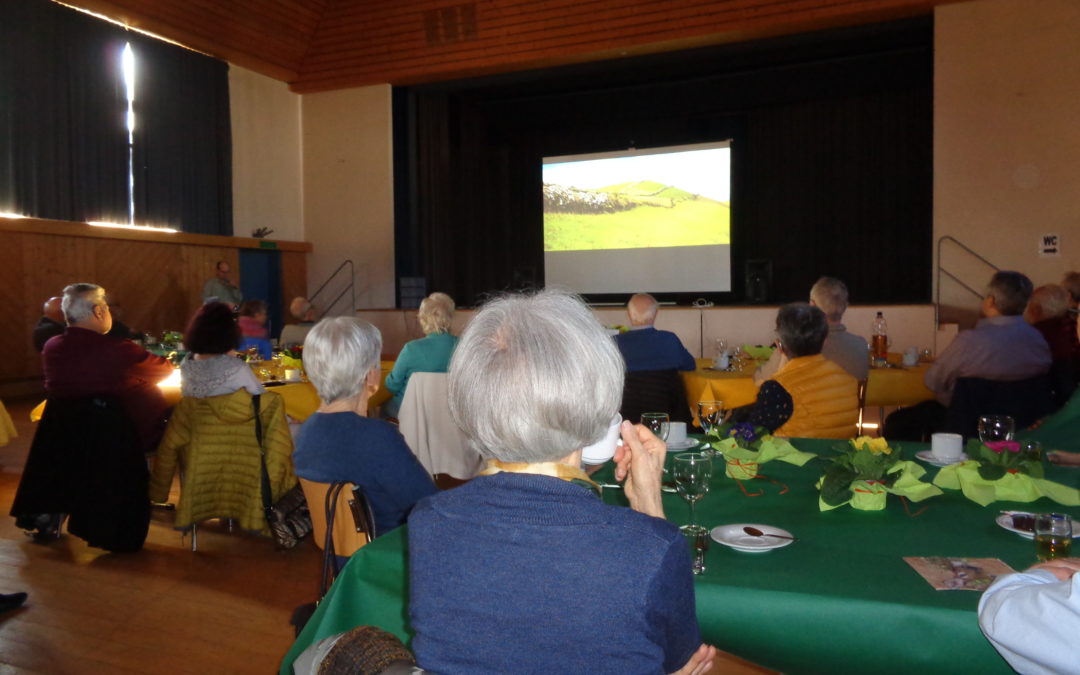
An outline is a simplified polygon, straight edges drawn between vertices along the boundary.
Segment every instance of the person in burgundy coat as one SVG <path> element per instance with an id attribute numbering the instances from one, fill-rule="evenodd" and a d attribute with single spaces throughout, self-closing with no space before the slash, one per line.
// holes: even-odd
<path id="1" fill-rule="evenodd" d="M 50 397 L 73 397 L 112 393 L 120 398 L 127 414 L 134 424 L 144 451 L 153 451 L 162 433 L 168 406 L 157 383 L 170 375 L 173 367 L 166 359 L 152 354 L 130 340 L 106 336 L 113 323 L 104 289 L 94 284 L 78 283 L 67 286 L 63 291 L 62 309 L 68 325 L 64 333 L 47 340 L 42 353 L 42 359 L 46 391 Z"/>

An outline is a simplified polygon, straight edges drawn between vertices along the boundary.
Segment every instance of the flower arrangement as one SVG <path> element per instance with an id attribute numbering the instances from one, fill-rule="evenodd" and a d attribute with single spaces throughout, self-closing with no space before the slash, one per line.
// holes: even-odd
<path id="1" fill-rule="evenodd" d="M 910 461 L 901 460 L 899 448 L 891 448 L 886 439 L 861 436 L 837 448 L 840 452 L 833 458 L 819 482 L 819 507 L 821 511 L 833 509 L 848 503 L 858 510 L 880 510 L 885 508 L 887 494 L 892 493 L 907 497 L 913 501 L 919 501 L 941 493 L 940 489 L 918 480 L 926 471 Z"/>
<path id="2" fill-rule="evenodd" d="M 281 362 L 283 367 L 287 369 L 294 369 L 298 370 L 302 369 L 303 345 L 294 345 L 283 350 L 281 356 Z"/>
<path id="3" fill-rule="evenodd" d="M 1031 502 L 1044 496 L 1063 505 L 1080 506 L 1080 490 L 1044 479 L 1044 469 L 1040 460 L 1024 452 L 1017 441 L 1008 441 L 983 443 L 976 439 L 971 439 L 964 448 L 970 460 L 943 467 L 934 478 L 934 484 L 945 489 L 960 489 L 966 497 L 983 506 L 996 501 Z"/>
<path id="4" fill-rule="evenodd" d="M 978 472 L 981 478 L 991 481 L 1000 479 L 1008 473 L 1019 473 L 1039 478 L 1044 476 L 1043 466 L 1040 461 L 1022 452 L 1019 442 L 1011 440 L 983 443 L 977 439 L 970 439 L 967 444 L 965 450 L 968 457 L 978 462 Z"/>
<path id="5" fill-rule="evenodd" d="M 768 429 L 743 422 L 722 424 L 712 429 L 708 435 L 716 439 L 711 445 L 715 451 L 724 455 L 726 460 L 726 475 L 737 480 L 745 480 L 758 477 L 758 466 L 774 459 L 801 466 L 817 455 L 796 450 L 787 440 L 772 436 Z"/>
<path id="6" fill-rule="evenodd" d="M 172 349 L 176 348 L 183 340 L 183 334 L 178 331 L 164 331 L 162 335 L 161 342 L 162 346 Z"/>

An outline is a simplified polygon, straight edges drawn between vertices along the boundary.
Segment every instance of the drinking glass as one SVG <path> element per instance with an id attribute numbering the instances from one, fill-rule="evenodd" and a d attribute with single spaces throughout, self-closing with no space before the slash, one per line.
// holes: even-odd
<path id="1" fill-rule="evenodd" d="M 1035 515 L 1034 536 L 1036 555 L 1040 562 L 1059 558 L 1069 557 L 1071 551 L 1072 537 L 1072 524 L 1071 517 L 1067 514 L 1050 513 Z"/>
<path id="2" fill-rule="evenodd" d="M 1027 440 L 1020 443 L 1020 449 L 1021 455 L 1024 459 L 1037 462 L 1042 460 L 1042 445 L 1039 441 L 1033 440 Z"/>
<path id="3" fill-rule="evenodd" d="M 666 442 L 669 434 L 670 424 L 670 418 L 668 413 L 664 412 L 646 412 L 641 415 L 640 422 L 656 436 Z"/>
<path id="4" fill-rule="evenodd" d="M 1004 415 L 984 415 L 979 418 L 978 425 L 978 434 L 981 442 L 985 443 L 1009 440 L 1013 440 L 1015 431 L 1015 422 L 1012 417 Z"/>
<path id="5" fill-rule="evenodd" d="M 727 352 L 727 343 L 725 338 L 716 338 L 714 344 L 715 345 L 714 354 L 715 361 L 719 362 Z"/>
<path id="6" fill-rule="evenodd" d="M 679 528 L 688 536 L 696 536 L 707 531 L 696 522 L 695 503 L 704 497 L 709 491 L 712 474 L 712 457 L 710 453 L 700 452 L 679 453 L 673 457 L 672 472 L 678 494 L 689 503 L 689 523 Z"/>
<path id="7" fill-rule="evenodd" d="M 723 401 L 702 401 L 697 404 L 697 408 L 699 423 L 703 431 L 707 434 L 715 427 L 723 423 L 724 416 Z"/>

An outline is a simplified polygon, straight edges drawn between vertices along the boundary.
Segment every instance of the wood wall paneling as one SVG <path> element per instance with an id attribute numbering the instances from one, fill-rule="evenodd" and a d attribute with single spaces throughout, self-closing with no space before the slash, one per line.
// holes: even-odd
<path id="1" fill-rule="evenodd" d="M 0 335 L 0 382 L 41 378 L 40 360 L 31 343 L 31 329 L 41 316 L 41 306 L 48 297 L 60 294 L 65 285 L 75 282 L 91 282 L 103 286 L 125 324 L 135 329 L 159 334 L 164 330 L 182 330 L 201 302 L 202 284 L 213 275 L 216 261 L 225 260 L 238 270 L 238 245 L 259 246 L 259 242 L 242 238 L 201 235 L 150 235 L 99 230 L 88 236 L 85 225 L 28 219 L 21 221 L 0 221 L 0 300 L 9 310 L 12 321 Z M 307 244 L 282 242 L 282 286 L 286 302 L 296 295 L 305 295 Z M 75 234 L 41 233 L 32 230 L 35 225 L 55 232 L 68 231 Z"/>

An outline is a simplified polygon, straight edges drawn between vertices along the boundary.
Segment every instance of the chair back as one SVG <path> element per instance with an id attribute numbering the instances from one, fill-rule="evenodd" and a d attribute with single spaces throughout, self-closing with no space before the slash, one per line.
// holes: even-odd
<path id="1" fill-rule="evenodd" d="M 977 437 L 978 418 L 983 415 L 1007 415 L 1014 418 L 1017 430 L 1024 429 L 1052 411 L 1050 378 L 1046 373 L 1026 380 L 1010 381 L 998 381 L 979 378 L 957 378 L 950 405 L 946 413 L 943 431 L 962 434 L 965 438 Z"/>
<path id="2" fill-rule="evenodd" d="M 693 417 L 690 410 L 683 381 L 678 371 L 674 370 L 647 371 L 627 372 L 625 377 L 622 404 L 619 410 L 623 418 L 637 424 L 643 412 L 668 412 L 671 421 L 678 421 L 690 423 Z"/>
<path id="3" fill-rule="evenodd" d="M 357 489 L 352 483 L 321 483 L 299 478 L 307 502 L 312 521 L 314 541 L 320 549 L 324 549 L 329 511 L 327 498 L 332 492 L 335 494 L 332 539 L 335 555 L 343 557 L 349 557 L 375 537 L 374 518 L 367 500 L 362 491 Z"/>
<path id="4" fill-rule="evenodd" d="M 93 546 L 113 551 L 135 551 L 141 548 L 147 535 L 150 518 L 150 506 L 147 496 L 148 471 L 136 430 L 119 399 L 111 394 L 68 398 L 50 397 L 33 439 L 11 510 L 12 516 L 28 518 L 38 514 L 69 513 L 68 531 Z"/>
<path id="5" fill-rule="evenodd" d="M 448 402 L 448 382 L 446 373 L 433 373 L 417 372 L 410 376 L 399 412 L 399 429 L 408 445 L 429 474 L 448 474 L 453 477 L 465 479 L 472 478 L 482 467 L 483 459 L 471 446 L 451 417 Z"/>

